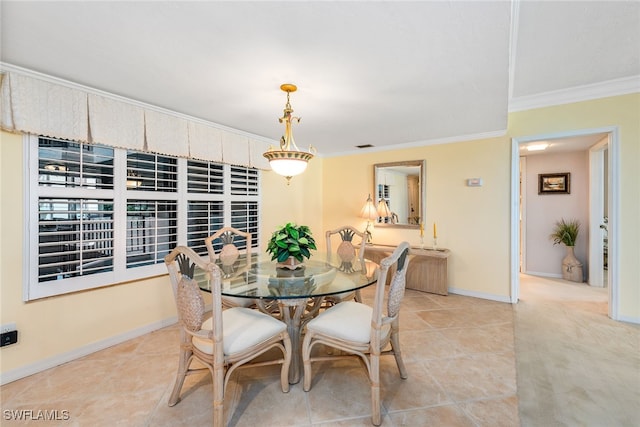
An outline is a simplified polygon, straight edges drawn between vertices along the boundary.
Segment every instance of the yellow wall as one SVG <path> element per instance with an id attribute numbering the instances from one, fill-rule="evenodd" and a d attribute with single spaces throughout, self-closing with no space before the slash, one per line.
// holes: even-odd
<path id="1" fill-rule="evenodd" d="M 323 218 L 321 214 L 323 202 L 322 198 L 323 190 L 322 176 L 323 168 L 323 158 L 314 158 L 310 162 L 306 171 L 301 175 L 292 178 L 288 186 L 285 178 L 270 171 L 262 173 L 262 184 L 261 191 L 262 197 L 261 224 L 262 236 L 261 234 L 262 250 L 266 250 L 267 243 L 272 233 L 277 227 L 289 222 L 309 226 L 317 243 L 321 246 L 323 239 Z"/>
<path id="2" fill-rule="evenodd" d="M 330 229 L 345 224 L 353 225 L 362 230 L 366 227 L 366 220 L 357 217 L 369 193 L 373 191 L 373 164 L 406 160 L 426 160 L 426 194 L 425 245 L 432 246 L 432 226 L 436 221 L 438 232 L 438 246 L 452 249 L 452 254 L 449 260 L 449 286 L 507 300 L 510 293 L 509 282 L 509 219 L 510 141 L 507 137 L 465 142 L 325 159 L 324 172 L 325 202 L 323 207 L 325 226 Z M 406 239 L 412 245 L 420 245 L 419 231 L 415 229 L 400 229 L 377 227 L 372 231 L 374 243 L 394 244 Z M 481 187 L 466 187 L 466 179 L 482 177 L 485 184 Z"/>
<path id="3" fill-rule="evenodd" d="M 510 244 L 511 138 L 615 126 L 620 130 L 620 222 L 619 317 L 637 322 L 640 317 L 640 152 L 640 94 L 633 94 L 509 114 L 509 128 L 505 137 L 325 159 L 324 172 L 324 222 L 328 229 L 343 224 L 353 224 L 364 230 L 367 222 L 356 217 L 373 187 L 373 164 L 378 163 L 422 159 L 427 160 L 426 241 L 428 245 L 432 223 L 438 224 L 438 245 L 453 250 L 449 262 L 449 285 L 459 291 L 501 298 L 510 296 Z M 419 244 L 419 233 L 415 230 L 392 229 L 378 227 L 373 232 L 374 243 L 394 244 L 406 239 L 415 246 Z M 465 187 L 465 179 L 478 177 L 485 181 L 481 188 Z"/>
<path id="4" fill-rule="evenodd" d="M 462 291 L 507 299 L 510 292 L 509 274 L 510 240 L 510 137 L 619 125 L 621 141 L 621 166 L 620 316 L 640 320 L 640 256 L 637 249 L 640 237 L 640 95 L 636 94 L 511 114 L 508 136 L 498 138 L 331 158 L 314 158 L 303 175 L 293 178 L 290 187 L 282 177 L 270 172 L 262 174 L 262 250 L 274 228 L 290 220 L 310 226 L 322 249 L 324 230 L 350 223 L 363 230 L 367 222 L 357 216 L 373 186 L 373 164 L 401 160 L 425 159 L 427 170 L 427 210 L 425 243 L 429 243 L 432 222 L 438 222 L 438 245 L 452 250 L 449 267 L 450 286 Z M 16 322 L 20 333 L 19 344 L 0 349 L 1 370 L 3 374 L 41 363 L 51 358 L 152 325 L 158 325 L 176 315 L 167 276 L 25 303 L 22 302 L 23 208 L 22 155 L 22 137 L 2 132 L 0 144 L 0 323 Z M 415 245 L 419 244 L 418 230 L 397 230 L 379 227 L 373 230 L 374 243 L 395 243 L 405 239 Z M 483 178 L 485 184 L 481 188 L 465 187 L 466 178 Z"/>
<path id="5" fill-rule="evenodd" d="M 0 350 L 2 372 L 38 362 L 50 357 L 75 350 L 80 347 L 159 322 L 176 315 L 174 302 L 166 277 L 157 278 L 39 300 L 27 303 L 22 302 L 22 256 L 24 251 L 23 218 L 22 136 L 2 132 L 0 144 L 0 201 L 0 304 L 2 324 L 16 322 L 19 332 L 19 342 L 15 345 L 4 347 Z"/>

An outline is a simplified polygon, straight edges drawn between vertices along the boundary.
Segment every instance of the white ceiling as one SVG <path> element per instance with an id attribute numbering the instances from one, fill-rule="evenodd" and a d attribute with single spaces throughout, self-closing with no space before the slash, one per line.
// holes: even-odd
<path id="1" fill-rule="evenodd" d="M 294 126 L 295 139 L 301 149 L 313 144 L 323 156 L 357 152 L 356 145 L 372 144 L 377 149 L 390 146 L 409 146 L 505 132 L 509 108 L 516 106 L 585 88 L 610 87 L 628 91 L 628 81 L 640 85 L 640 2 L 525 1 L 514 4 L 507 1 L 402 1 L 178 2 L 1 1 L 1 58 L 4 68 L 21 67 L 278 141 L 284 129 L 278 122 L 287 97 L 278 87 L 283 83 L 295 83 L 299 90 L 291 95 L 291 105 L 302 121 Z"/>
<path id="2" fill-rule="evenodd" d="M 592 133 L 587 135 L 558 138 L 556 139 L 543 139 L 519 144 L 520 152 L 520 156 L 524 157 L 528 156 L 544 154 L 578 151 L 585 151 L 602 141 L 608 136 L 606 133 Z M 528 151 L 527 147 L 536 145 L 546 145 L 546 149 L 539 151 Z"/>

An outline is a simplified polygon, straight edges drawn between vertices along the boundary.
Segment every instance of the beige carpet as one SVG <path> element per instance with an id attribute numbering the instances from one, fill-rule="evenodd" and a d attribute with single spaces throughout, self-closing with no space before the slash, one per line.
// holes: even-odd
<path id="1" fill-rule="evenodd" d="M 613 321 L 607 317 L 607 289 L 557 280 L 521 275 L 520 301 L 515 307 L 515 342 L 520 422 L 523 427 L 536 426 L 640 426 L 640 326 Z"/>

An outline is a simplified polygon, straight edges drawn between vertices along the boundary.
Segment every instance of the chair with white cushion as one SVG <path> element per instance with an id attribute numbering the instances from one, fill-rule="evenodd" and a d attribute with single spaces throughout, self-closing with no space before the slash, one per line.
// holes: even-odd
<path id="1" fill-rule="evenodd" d="M 310 391 L 312 380 L 311 362 L 346 357 L 360 357 L 368 372 L 371 387 L 372 421 L 375 426 L 381 424 L 380 374 L 380 355 L 393 354 L 401 377 L 406 380 L 407 372 L 402 359 L 399 343 L 399 308 L 405 289 L 409 247 L 408 242 L 402 242 L 391 255 L 380 262 L 380 268 L 375 293 L 373 307 L 354 301 L 346 301 L 329 308 L 307 323 L 305 336 L 302 347 L 302 354 L 304 369 L 304 391 Z M 312 347 L 318 343 L 343 351 L 335 355 L 322 355 L 311 357 Z M 390 270 L 394 272 L 386 293 L 386 279 Z M 387 302 L 385 311 L 384 305 L 385 294 Z M 348 402 L 348 395 L 343 401 Z"/>
<path id="2" fill-rule="evenodd" d="M 289 391 L 288 375 L 291 358 L 291 342 L 285 323 L 259 311 L 241 307 L 222 309 L 221 292 L 221 270 L 214 264 L 202 258 L 191 249 L 184 246 L 177 246 L 165 259 L 177 307 L 180 326 L 180 347 L 179 366 L 173 390 L 168 401 L 169 407 L 179 403 L 181 390 L 186 376 L 202 369 L 191 369 L 191 362 L 195 359 L 205 365 L 212 375 L 213 383 L 213 426 L 226 426 L 224 416 L 224 395 L 227 384 L 232 373 L 240 366 L 258 366 L 276 364 L 281 364 L 280 380 L 283 393 Z M 205 305 L 199 285 L 200 281 L 209 281 L 212 298 L 212 317 L 204 321 Z M 274 348 L 282 351 L 282 358 L 254 361 L 257 357 Z"/>
<path id="3" fill-rule="evenodd" d="M 336 229 L 325 231 L 327 255 L 327 260 L 341 271 L 348 273 L 359 270 L 365 272 L 364 259 L 366 240 L 365 234 L 350 226 L 343 226 Z M 328 296 L 324 299 L 327 305 L 334 305 L 343 301 L 354 300 L 358 302 L 363 302 L 359 290 Z M 357 246 L 353 244 L 354 237 L 359 237 L 360 241 Z M 336 248 L 334 252 L 332 246 Z"/>

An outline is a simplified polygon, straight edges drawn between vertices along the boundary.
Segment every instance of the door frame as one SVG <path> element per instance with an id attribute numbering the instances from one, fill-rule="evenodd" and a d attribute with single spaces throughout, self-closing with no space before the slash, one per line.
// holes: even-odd
<path id="1" fill-rule="evenodd" d="M 602 223 L 602 206 L 604 205 L 605 189 L 603 184 L 606 182 L 604 178 L 605 169 L 604 166 L 604 153 L 609 147 L 608 139 L 600 142 L 589 148 L 589 243 L 589 262 L 588 281 L 589 285 L 596 287 L 604 287 L 603 277 L 604 271 L 603 258 L 604 252 L 603 243 L 604 233 L 600 226 Z"/>
<path id="2" fill-rule="evenodd" d="M 520 229 L 520 144 L 541 140 L 549 140 L 603 133 L 608 134 L 608 218 L 608 261 L 609 317 L 615 320 L 619 320 L 619 291 L 618 286 L 619 258 L 619 233 L 618 229 L 620 210 L 620 197 L 619 192 L 620 170 L 619 165 L 620 161 L 619 134 L 618 128 L 614 126 L 593 129 L 586 129 L 518 137 L 511 138 L 511 206 L 510 233 L 511 237 L 510 262 L 511 290 L 510 299 L 511 303 L 517 303 L 519 298 L 520 284 Z"/>

